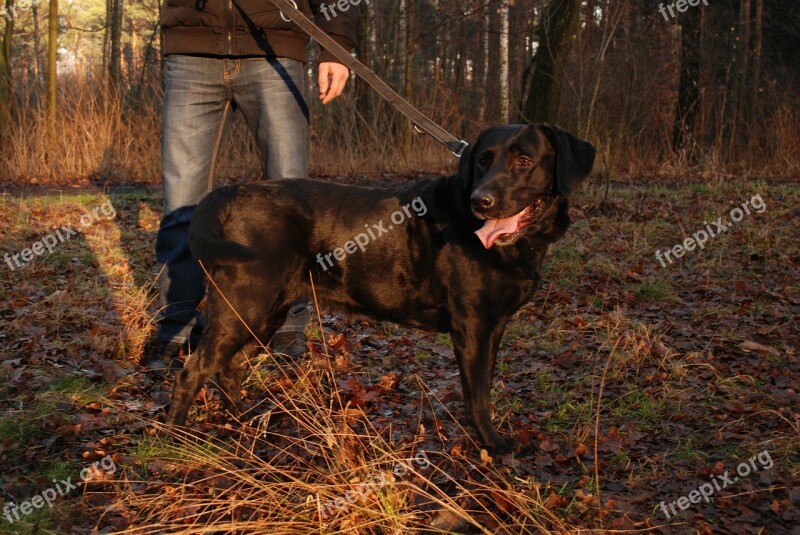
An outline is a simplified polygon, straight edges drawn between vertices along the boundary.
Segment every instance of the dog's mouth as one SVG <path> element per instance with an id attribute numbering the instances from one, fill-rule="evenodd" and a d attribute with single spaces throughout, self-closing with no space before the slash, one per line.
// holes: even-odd
<path id="1" fill-rule="evenodd" d="M 478 237 L 486 249 L 490 249 L 495 243 L 502 246 L 513 244 L 521 235 L 524 229 L 531 224 L 537 222 L 551 203 L 551 197 L 538 197 L 533 203 L 517 214 L 510 217 L 497 219 L 486 219 L 484 225 L 478 230 L 474 232 Z"/>

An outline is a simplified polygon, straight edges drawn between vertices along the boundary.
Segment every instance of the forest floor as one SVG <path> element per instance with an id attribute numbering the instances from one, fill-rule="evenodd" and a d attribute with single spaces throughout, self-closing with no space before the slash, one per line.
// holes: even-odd
<path id="1" fill-rule="evenodd" d="M 571 230 L 548 254 L 541 290 L 516 316 L 505 333 L 493 390 L 496 423 L 503 432 L 515 434 L 525 446 L 518 455 L 492 456 L 479 449 L 458 422 L 463 413 L 457 368 L 448 337 L 326 312 L 311 327 L 308 357 L 295 361 L 264 353 L 256 357 L 245 389 L 250 418 L 238 422 L 225 415 L 214 387 L 201 394 L 191 416 L 193 433 L 169 436 L 158 430 L 173 378 L 136 365 L 156 312 L 154 244 L 161 206 L 160 194 L 143 188 L 17 192 L 0 196 L 0 265 L 0 533 L 513 533 L 609 533 L 800 534 L 800 184 L 795 180 L 728 180 L 672 185 L 666 180 L 611 185 L 606 203 L 601 185 L 588 186 L 573 201 Z M 720 216 L 730 224 L 725 232 L 663 265 L 655 255 L 714 225 Z"/>

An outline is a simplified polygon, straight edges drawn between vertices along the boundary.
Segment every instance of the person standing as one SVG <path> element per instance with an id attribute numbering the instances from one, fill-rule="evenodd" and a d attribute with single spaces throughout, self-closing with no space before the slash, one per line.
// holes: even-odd
<path id="1" fill-rule="evenodd" d="M 166 65 L 162 136 L 162 161 L 164 210 L 156 240 L 156 255 L 160 269 L 158 283 L 162 307 L 157 331 L 146 347 L 141 362 L 144 366 L 159 358 L 169 364 L 182 353 L 187 353 L 198 343 L 202 326 L 197 307 L 204 295 L 204 273 L 188 249 L 188 228 L 196 205 L 212 188 L 215 167 L 227 123 L 236 109 L 240 110 L 259 147 L 264 178 L 306 178 L 309 153 L 309 115 L 305 93 L 305 67 L 309 37 L 268 0 L 166 0 L 161 14 L 162 44 Z M 352 5 L 331 17 L 325 4 L 318 0 L 295 0 L 296 7 L 347 50 L 354 46 L 358 6 Z M 296 302 L 285 324 L 273 338 L 273 348 L 295 355 L 301 354 L 305 345 L 304 329 L 309 313 L 307 302 Z M 325 105 L 342 93 L 350 71 L 324 49 L 320 55 L 318 84 L 320 101 Z"/>

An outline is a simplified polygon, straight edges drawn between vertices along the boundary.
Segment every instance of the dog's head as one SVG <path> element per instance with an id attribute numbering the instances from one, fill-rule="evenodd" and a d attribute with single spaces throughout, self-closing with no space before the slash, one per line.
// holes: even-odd
<path id="1" fill-rule="evenodd" d="M 508 125 L 486 128 L 462 156 L 459 171 L 471 213 L 485 223 L 476 233 L 487 250 L 496 244 L 502 246 L 511 245 L 540 222 L 554 215 L 561 203 L 591 171 L 595 155 L 594 146 L 555 126 L 547 125 Z"/>

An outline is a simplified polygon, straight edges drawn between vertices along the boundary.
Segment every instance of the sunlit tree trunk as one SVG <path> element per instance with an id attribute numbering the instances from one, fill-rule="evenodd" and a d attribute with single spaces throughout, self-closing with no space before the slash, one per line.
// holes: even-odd
<path id="1" fill-rule="evenodd" d="M 479 101 L 479 121 L 483 123 L 486 119 L 488 74 L 489 70 L 489 19 L 490 21 L 488 4 L 478 11 L 481 21 L 481 49 L 479 59 L 480 64 L 479 69 L 478 81 L 479 85 L 478 95 Z"/>
<path id="2" fill-rule="evenodd" d="M 122 58 L 121 49 L 122 22 L 123 16 L 123 0 L 112 0 L 112 10 L 110 34 L 110 44 L 109 67 L 108 72 L 112 88 L 117 89 L 120 85 L 122 80 L 121 71 L 121 62 Z"/>
<path id="3" fill-rule="evenodd" d="M 111 33 L 111 22 L 114 5 L 113 0 L 105 0 L 106 7 L 105 12 L 105 21 L 103 37 L 103 46 L 102 57 L 103 73 L 107 73 L 109 68 L 110 35 Z"/>
<path id="4" fill-rule="evenodd" d="M 412 41 L 415 29 L 414 8 L 415 3 L 413 2 L 407 2 L 405 18 L 404 33 L 401 37 L 404 41 L 405 58 L 404 61 L 404 73 L 403 77 L 404 83 L 404 97 L 413 101 L 413 77 L 414 57 L 415 47 Z"/>
<path id="5" fill-rule="evenodd" d="M 521 119 L 524 123 L 553 122 L 556 118 L 559 106 L 564 66 L 578 25 L 581 4 L 581 0 L 550 0 L 539 23 L 538 36 L 539 45 L 532 61 L 532 77 Z"/>
<path id="6" fill-rule="evenodd" d="M 58 39 L 58 11 L 59 9 L 58 0 L 49 0 L 48 27 L 48 60 L 47 83 L 47 104 L 48 122 L 51 134 L 55 133 L 56 114 L 57 80 L 57 61 Z"/>
<path id="7" fill-rule="evenodd" d="M 501 0 L 499 8 L 500 24 L 500 44 L 498 52 L 499 56 L 498 60 L 500 73 L 499 76 L 500 122 L 508 122 L 509 118 L 510 99 L 509 88 L 509 11 L 508 0 Z"/>
<path id="8" fill-rule="evenodd" d="M 41 32 L 39 24 L 39 16 L 38 1 L 36 2 L 32 2 L 32 20 L 33 18 L 35 67 L 36 80 L 39 91 L 44 91 L 44 86 L 45 77 L 44 61 L 42 55 L 41 36 Z"/>
<path id="9" fill-rule="evenodd" d="M 127 80 L 133 80 L 139 58 L 138 42 L 138 38 L 136 30 L 136 18 L 129 16 L 128 21 L 129 29 L 130 51 L 130 58 L 127 71 Z"/>
<path id="10" fill-rule="evenodd" d="M 13 93 L 11 83 L 11 46 L 13 37 L 14 25 L 14 15 L 15 11 L 14 0 L 5 0 L 5 14 L 0 15 L 5 21 L 5 24 L 2 41 L 2 50 L 0 50 L 0 127 L 5 127 L 10 114 Z"/>

